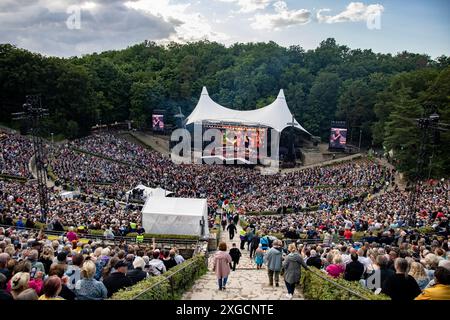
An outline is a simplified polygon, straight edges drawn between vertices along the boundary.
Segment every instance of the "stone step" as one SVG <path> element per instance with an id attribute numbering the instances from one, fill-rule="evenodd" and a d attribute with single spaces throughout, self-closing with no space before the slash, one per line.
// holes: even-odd
<path id="1" fill-rule="evenodd" d="M 214 253 L 211 255 L 209 261 L 209 270 L 207 274 L 198 279 L 191 289 L 184 294 L 182 300 L 289 300 L 286 296 L 287 291 L 282 277 L 280 277 L 280 287 L 269 286 L 267 272 L 265 268 L 258 270 L 253 260 L 249 258 L 249 252 L 246 250 L 241 250 L 243 255 L 235 271 L 231 271 L 225 291 L 219 291 L 216 276 L 212 269 Z M 231 248 L 231 244 L 237 241 L 229 241 L 227 233 L 222 233 L 221 240 L 227 243 L 228 248 Z M 296 290 L 292 300 L 304 300 L 304 298 L 299 290 Z M 242 228 L 238 226 L 238 233 Z"/>

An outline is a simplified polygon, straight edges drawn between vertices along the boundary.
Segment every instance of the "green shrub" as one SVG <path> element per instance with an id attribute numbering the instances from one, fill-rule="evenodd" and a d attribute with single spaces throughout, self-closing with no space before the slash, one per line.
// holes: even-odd
<path id="1" fill-rule="evenodd" d="M 144 238 L 147 239 L 153 239 L 151 238 L 160 239 L 177 239 L 194 240 L 198 240 L 199 238 L 198 236 L 190 235 L 186 235 L 166 234 L 152 234 L 144 233 Z M 134 232 L 133 233 L 129 233 L 125 236 L 128 237 L 135 238 L 138 234 Z"/>
<path id="2" fill-rule="evenodd" d="M 366 234 L 366 233 L 362 231 L 359 231 L 354 233 L 352 238 L 354 241 L 358 241 L 364 238 Z"/>
<path id="3" fill-rule="evenodd" d="M 54 173 L 53 169 L 50 164 L 49 164 L 47 168 L 47 173 L 50 178 L 52 181 L 56 181 L 59 180 L 58 176 Z"/>
<path id="4" fill-rule="evenodd" d="M 424 226 L 426 227 L 422 227 L 418 228 L 418 231 L 423 234 L 428 234 L 435 233 L 435 231 L 433 227 L 429 226 Z"/>
<path id="5" fill-rule="evenodd" d="M 278 213 L 275 211 L 250 211 L 246 213 L 246 216 L 250 216 L 267 215 L 279 215 L 282 213 Z M 300 208 L 299 211 L 302 212 L 314 211 L 318 210 L 319 206 L 318 205 L 315 205 L 304 208 Z M 294 209 L 292 208 L 287 208 L 287 210 L 286 210 L 288 214 L 294 213 Z"/>
<path id="6" fill-rule="evenodd" d="M 5 174 L 0 174 L 0 179 L 9 180 L 18 181 L 16 182 L 21 182 L 25 183 L 27 180 L 27 178 Z"/>
<path id="7" fill-rule="evenodd" d="M 35 222 L 35 227 L 38 229 L 44 229 L 45 231 L 46 227 L 46 224 L 45 224 L 41 222 Z"/>
<path id="8" fill-rule="evenodd" d="M 242 228 L 244 228 L 248 226 L 250 224 L 242 218 L 240 218 L 240 224 Z"/>
<path id="9" fill-rule="evenodd" d="M 104 230 L 89 230 L 88 233 L 90 235 L 99 236 L 103 236 L 104 232 Z"/>
<path id="10" fill-rule="evenodd" d="M 280 233 L 273 232 L 269 232 L 269 235 L 271 235 L 277 238 L 278 239 L 284 239 L 284 234 Z"/>
<path id="11" fill-rule="evenodd" d="M 90 155 L 90 156 L 104 159 L 108 161 L 114 162 L 129 166 L 145 169 L 145 167 L 141 166 L 135 164 L 120 160 L 109 157 L 102 154 L 99 154 L 85 150 L 79 149 L 74 147 L 70 148 L 77 153 L 80 153 Z"/>
<path id="12" fill-rule="evenodd" d="M 130 300 L 134 299 L 139 300 L 167 300 L 180 299 L 183 293 L 189 289 L 193 285 L 196 280 L 207 272 L 207 266 L 205 262 L 205 256 L 200 254 L 171 269 L 171 270 L 159 276 L 149 278 L 142 281 L 131 287 L 120 290 L 111 297 L 112 300 Z"/>
<path id="13" fill-rule="evenodd" d="M 376 295 L 369 290 L 360 285 L 359 282 L 351 282 L 341 278 L 331 278 L 323 272 L 323 276 L 328 278 L 331 281 L 327 281 L 318 276 L 316 273 L 322 273 L 317 269 L 311 266 L 311 271 L 307 270 L 302 270 L 300 286 L 306 299 L 311 300 L 365 300 L 385 300 L 389 300 L 389 297 L 383 294 Z M 345 288 L 338 287 L 337 284 Z"/>

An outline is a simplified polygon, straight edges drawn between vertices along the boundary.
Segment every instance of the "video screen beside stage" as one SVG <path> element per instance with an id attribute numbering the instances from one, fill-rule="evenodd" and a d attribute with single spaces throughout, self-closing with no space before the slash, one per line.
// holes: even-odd
<path id="1" fill-rule="evenodd" d="M 331 132 L 330 136 L 329 147 L 332 149 L 344 149 L 346 145 L 347 141 L 346 139 L 347 135 L 347 129 L 343 128 L 331 128 Z"/>
<path id="2" fill-rule="evenodd" d="M 222 135 L 222 148 L 214 150 L 213 155 L 224 157 L 226 159 L 230 159 L 239 157 L 246 158 L 254 158 L 259 159 L 259 150 L 266 148 L 268 138 L 267 136 L 268 132 L 267 128 L 261 127 L 254 127 L 233 125 L 221 124 L 212 124 L 208 123 L 203 125 L 203 130 L 205 131 L 209 129 L 217 129 L 221 131 Z"/>
<path id="3" fill-rule="evenodd" d="M 153 131 L 164 131 L 164 115 L 158 114 L 153 114 L 152 119 L 152 127 Z"/>

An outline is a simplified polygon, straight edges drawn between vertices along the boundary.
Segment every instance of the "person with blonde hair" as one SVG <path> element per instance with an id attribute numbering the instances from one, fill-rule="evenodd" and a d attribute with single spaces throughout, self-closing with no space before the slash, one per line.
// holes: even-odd
<path id="1" fill-rule="evenodd" d="M 425 271 L 425 270 L 424 266 L 420 263 L 415 261 L 410 264 L 410 268 L 409 275 L 410 275 L 415 279 L 421 290 L 425 289 L 428 284 L 430 281 Z"/>
<path id="2" fill-rule="evenodd" d="M 325 271 L 326 269 L 327 274 L 334 278 L 338 278 L 339 277 L 345 272 L 345 268 L 343 262 L 342 257 L 339 253 L 333 255 L 333 257 L 332 264 L 326 267 Z"/>
<path id="3" fill-rule="evenodd" d="M 450 300 L 450 270 L 445 267 L 439 266 L 434 273 L 434 284 L 428 288 L 427 288 L 420 294 L 414 300 Z"/>
<path id="4" fill-rule="evenodd" d="M 81 269 L 81 279 L 76 282 L 74 291 L 76 295 L 78 300 L 101 300 L 107 298 L 107 290 L 104 284 L 94 278 L 96 271 L 96 266 L 94 262 L 90 260 L 86 260 Z"/>
<path id="5" fill-rule="evenodd" d="M 19 262 L 14 266 L 14 275 L 18 273 L 27 273 L 28 275 L 28 287 L 33 288 L 39 296 L 43 287 L 43 280 L 42 280 L 44 275 L 43 272 L 38 271 L 34 273 L 36 274 L 32 278 L 31 272 L 32 270 L 30 261 L 26 260 L 23 260 Z M 8 291 L 12 290 L 13 285 L 12 280 L 11 278 L 7 285 L 7 289 Z"/>
<path id="6" fill-rule="evenodd" d="M 420 261 L 425 267 L 425 271 L 430 281 L 434 279 L 434 273 L 439 264 L 439 257 L 436 255 L 432 253 L 429 253 L 424 256 L 426 257 Z"/>
<path id="7" fill-rule="evenodd" d="M 12 278 L 10 284 L 11 282 L 11 294 L 14 299 L 17 299 L 18 295 L 25 290 L 29 288 L 28 282 L 30 281 L 30 274 L 27 272 L 17 272 Z"/>
<path id="8" fill-rule="evenodd" d="M 289 254 L 286 256 L 285 260 L 282 265 L 284 269 L 284 278 L 286 286 L 288 292 L 286 296 L 288 299 L 292 299 L 295 289 L 295 285 L 299 282 L 301 274 L 301 267 L 308 269 L 308 267 L 298 252 L 295 243 L 291 243 L 288 247 Z"/>
<path id="9" fill-rule="evenodd" d="M 44 246 L 42 253 L 39 259 L 39 261 L 43 264 L 45 271 L 46 274 L 48 274 L 51 266 L 55 257 L 54 256 L 54 249 L 50 246 Z"/>

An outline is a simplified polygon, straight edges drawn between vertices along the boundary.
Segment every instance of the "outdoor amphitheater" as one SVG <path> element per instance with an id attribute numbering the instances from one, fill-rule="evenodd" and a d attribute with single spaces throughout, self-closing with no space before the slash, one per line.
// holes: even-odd
<path id="1" fill-rule="evenodd" d="M 43 311 L 41 300 L 65 300 L 64 315 L 69 309 L 84 313 L 87 303 L 99 311 L 128 312 L 126 316 L 145 316 L 158 309 L 168 316 L 215 318 L 221 315 L 285 318 L 311 310 L 320 313 L 341 310 L 344 316 L 355 309 L 341 300 L 356 300 L 366 315 L 399 301 L 422 308 L 419 300 L 450 300 L 450 56 L 448 4 L 443 1 L 424 3 L 379 0 L 375 3 L 326 1 L 232 0 L 203 1 L 168 0 L 98 1 L 7 1 L 0 8 L 0 310 Z M 25 300 L 36 308 L 21 307 Z M 317 301 L 325 301 L 323 310 Z"/>

